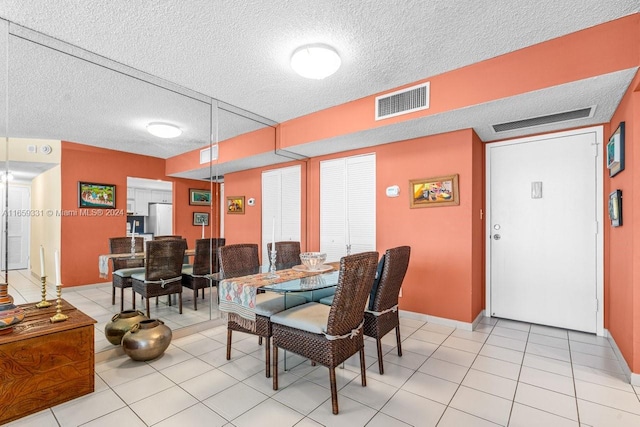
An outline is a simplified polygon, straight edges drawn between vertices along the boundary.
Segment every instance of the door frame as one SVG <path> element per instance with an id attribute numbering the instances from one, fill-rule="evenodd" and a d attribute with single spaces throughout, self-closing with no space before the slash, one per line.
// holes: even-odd
<path id="1" fill-rule="evenodd" d="M 603 232 L 604 228 L 603 159 L 604 152 L 603 135 L 603 126 L 596 126 L 566 131 L 548 133 L 531 137 L 526 137 L 486 144 L 485 151 L 485 177 L 486 181 L 485 196 L 486 215 L 485 222 L 485 234 L 486 238 L 485 247 L 485 316 L 491 317 L 491 226 L 492 222 L 491 215 L 491 149 L 509 145 L 535 142 L 555 138 L 595 133 L 597 147 L 596 176 L 596 219 L 597 223 L 596 246 L 596 296 L 597 300 L 596 331 L 597 336 L 604 336 L 605 332 L 604 325 L 604 245 Z"/>

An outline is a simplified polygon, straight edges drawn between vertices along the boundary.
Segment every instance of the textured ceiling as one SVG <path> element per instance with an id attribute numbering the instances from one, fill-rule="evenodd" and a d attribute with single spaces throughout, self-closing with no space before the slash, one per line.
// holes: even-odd
<path id="1" fill-rule="evenodd" d="M 15 37 L 10 39 L 10 133 L 14 136 L 53 137 L 165 158 L 206 144 L 212 123 L 218 121 L 220 139 L 269 123 L 280 122 L 436 75 L 639 11 L 640 3 L 636 0 L 537 1 L 495 0 L 488 2 L 458 1 L 329 1 L 325 0 L 229 1 L 183 1 L 77 0 L 3 0 L 0 4 L 0 17 L 89 52 L 73 57 Z M 483 140 L 498 139 L 489 128 L 492 124 L 594 105 L 598 101 L 594 123 L 608 120 L 635 70 L 597 79 L 591 79 L 544 94 L 534 93 L 390 127 L 340 139 L 356 147 L 366 138 L 379 143 L 473 126 Z M 293 50 L 306 43 L 331 44 L 339 53 L 344 64 L 336 74 L 324 80 L 307 80 L 295 75 L 288 65 Z M 184 136 L 170 143 L 155 140 L 144 132 L 144 123 L 154 120 L 170 120 L 185 128 Z M 269 119 L 253 122 L 235 113 L 212 113 L 207 96 Z M 227 167 L 229 171 L 283 159 L 274 155 Z M 322 154 L 320 147 L 332 147 L 330 142 L 300 147 L 304 154 Z M 559 90 L 572 90 L 564 99 Z M 593 94 L 599 91 L 606 95 L 601 99 Z M 549 95 L 559 102 L 551 105 Z"/>

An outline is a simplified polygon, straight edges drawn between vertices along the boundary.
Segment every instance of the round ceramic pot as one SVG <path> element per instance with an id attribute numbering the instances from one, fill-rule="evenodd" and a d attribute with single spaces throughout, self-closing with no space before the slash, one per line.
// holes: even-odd
<path id="1" fill-rule="evenodd" d="M 141 361 L 145 361 L 154 359 L 162 355 L 171 342 L 172 336 L 172 330 L 160 320 L 156 319 L 148 319 L 141 321 L 132 327 L 124 336 L 122 340 L 122 346 L 126 354 L 134 360 Z"/>
<path id="2" fill-rule="evenodd" d="M 120 345 L 124 334 L 132 328 L 136 324 L 143 320 L 149 319 L 141 311 L 135 310 L 126 310 L 113 316 L 110 322 L 107 323 L 105 327 L 105 336 L 111 344 Z"/>

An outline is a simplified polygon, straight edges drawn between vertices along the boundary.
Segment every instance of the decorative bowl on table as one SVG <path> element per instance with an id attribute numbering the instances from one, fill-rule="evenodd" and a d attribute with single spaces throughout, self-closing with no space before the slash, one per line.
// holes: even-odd
<path id="1" fill-rule="evenodd" d="M 324 263 L 326 259 L 326 253 L 316 252 L 304 252 L 300 254 L 300 258 L 302 263 L 308 270 L 313 271 L 318 270 Z"/>

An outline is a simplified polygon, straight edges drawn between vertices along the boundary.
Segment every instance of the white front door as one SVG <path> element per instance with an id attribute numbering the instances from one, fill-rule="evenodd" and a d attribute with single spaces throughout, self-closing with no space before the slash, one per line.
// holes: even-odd
<path id="1" fill-rule="evenodd" d="M 595 333 L 598 325 L 598 279 L 600 258 L 598 224 L 601 193 L 598 177 L 601 172 L 601 127 L 586 130 L 562 133 L 487 145 L 487 176 L 488 246 L 487 307 L 491 316 L 499 317 Z"/>
<path id="2" fill-rule="evenodd" d="M 21 186 L 9 186 L 8 210 L 5 210 L 4 189 L 4 185 L 2 185 L 0 199 L 3 215 L 1 220 L 0 235 L 3 240 L 0 264 L 0 269 L 5 270 L 5 260 L 8 259 L 8 269 L 11 270 L 28 268 L 30 224 L 30 188 Z M 8 258 L 5 254 L 6 249 L 4 243 L 5 230 L 8 224 L 8 234 L 7 238 Z"/>

